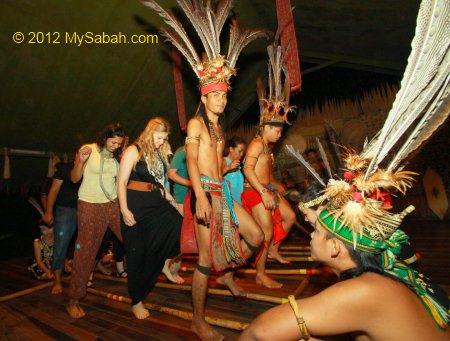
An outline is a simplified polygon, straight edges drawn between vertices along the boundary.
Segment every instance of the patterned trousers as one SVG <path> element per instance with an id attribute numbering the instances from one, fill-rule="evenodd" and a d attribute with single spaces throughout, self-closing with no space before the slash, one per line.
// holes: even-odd
<path id="1" fill-rule="evenodd" d="M 78 237 L 75 246 L 74 258 L 70 284 L 68 295 L 72 299 L 78 300 L 82 298 L 86 295 L 86 286 L 91 272 L 94 266 L 97 252 L 107 229 L 109 227 L 119 240 L 122 241 L 122 237 L 120 223 L 120 211 L 118 201 L 98 204 L 96 203 L 90 203 L 78 200 Z"/>

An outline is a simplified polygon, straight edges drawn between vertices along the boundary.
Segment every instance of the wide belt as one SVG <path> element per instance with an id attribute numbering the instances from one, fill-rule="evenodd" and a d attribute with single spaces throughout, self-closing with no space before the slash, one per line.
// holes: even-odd
<path id="1" fill-rule="evenodd" d="M 144 192 L 149 192 L 153 191 L 158 190 L 162 187 L 160 185 L 152 184 L 154 183 L 144 182 L 131 180 L 128 182 L 127 189 Z"/>

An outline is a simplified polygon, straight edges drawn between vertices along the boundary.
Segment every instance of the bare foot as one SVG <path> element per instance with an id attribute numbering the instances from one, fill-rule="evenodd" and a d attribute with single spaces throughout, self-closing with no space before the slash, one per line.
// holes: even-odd
<path id="1" fill-rule="evenodd" d="M 178 273 L 181 263 L 181 261 L 177 262 L 172 262 L 172 260 L 170 259 L 166 259 L 162 272 L 169 280 L 170 281 L 177 284 L 181 284 L 185 281 Z"/>
<path id="2" fill-rule="evenodd" d="M 257 273 L 256 279 L 256 283 L 265 287 L 273 289 L 280 288 L 284 285 L 283 284 L 272 279 L 268 276 L 266 274 L 258 275 Z"/>
<path id="3" fill-rule="evenodd" d="M 78 301 L 76 300 L 70 300 L 69 304 L 66 308 L 67 311 L 71 318 L 80 318 L 86 315 L 82 307 L 80 306 Z"/>
<path id="4" fill-rule="evenodd" d="M 290 264 L 291 262 L 282 257 L 281 254 L 277 251 L 273 251 L 269 249 L 268 253 L 268 257 L 269 259 L 273 259 L 277 261 L 282 264 Z"/>
<path id="5" fill-rule="evenodd" d="M 237 285 L 236 280 L 235 282 L 232 275 L 224 274 L 216 279 L 216 282 L 221 285 L 227 286 L 234 296 L 241 297 L 246 297 L 246 292 L 244 289 Z"/>
<path id="6" fill-rule="evenodd" d="M 132 310 L 134 314 L 137 319 L 145 319 L 149 316 L 149 312 L 148 309 L 146 309 L 142 303 L 143 302 L 139 302 L 138 304 L 132 306 Z"/>
<path id="7" fill-rule="evenodd" d="M 58 294 L 62 293 L 63 289 L 62 285 L 59 283 L 57 283 L 55 282 L 52 288 L 52 289 L 51 293 L 54 294 Z"/>
<path id="8" fill-rule="evenodd" d="M 193 320 L 191 326 L 192 331 L 202 340 L 205 341 L 219 341 L 224 340 L 224 336 L 219 333 L 213 328 L 203 320 Z"/>

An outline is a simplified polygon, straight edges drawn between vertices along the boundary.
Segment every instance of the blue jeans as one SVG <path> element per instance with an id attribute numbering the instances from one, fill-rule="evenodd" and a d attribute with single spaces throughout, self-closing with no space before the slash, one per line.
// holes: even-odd
<path id="1" fill-rule="evenodd" d="M 57 206 L 57 204 L 55 208 L 54 221 L 54 246 L 53 250 L 54 254 L 52 268 L 53 271 L 60 269 L 64 269 L 65 264 L 64 263 L 69 244 L 74 233 L 77 227 L 77 209 L 71 207 Z"/>

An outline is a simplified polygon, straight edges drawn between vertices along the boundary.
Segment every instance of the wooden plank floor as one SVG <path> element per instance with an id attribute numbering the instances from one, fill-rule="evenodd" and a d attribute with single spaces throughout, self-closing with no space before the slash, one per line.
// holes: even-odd
<path id="1" fill-rule="evenodd" d="M 84 318 L 76 320 L 69 318 L 65 310 L 68 299 L 63 295 L 52 295 L 50 287 L 0 304 L 0 340 L 154 340 L 169 341 L 198 339 L 190 330 L 190 322 L 182 319 L 158 312 L 152 312 L 149 318 L 143 321 L 136 320 L 132 315 L 128 304 L 88 294 L 82 303 L 87 314 Z M 411 237 L 411 241 L 422 255 L 419 269 L 441 285 L 450 294 L 450 228 L 447 223 L 412 223 L 405 230 Z M 231 297 L 209 295 L 207 305 L 207 315 L 244 322 L 249 322 L 275 304 Z M 35 280 L 26 268 L 28 257 L 20 257 L 0 262 L 0 297 L 9 294 L 41 284 L 42 282 Z M 256 285 L 253 274 L 236 275 L 241 286 L 249 292 L 281 297 L 286 297 L 294 292 L 304 277 L 300 275 L 273 276 L 284 284 L 283 288 L 276 290 L 269 290 Z M 191 293 L 186 291 L 156 288 L 146 297 L 146 302 L 153 303 L 185 311 L 191 312 Z M 304 297 L 313 295 L 336 281 L 332 275 L 312 276 L 310 284 L 303 293 Z M 94 288 L 120 295 L 128 296 L 126 284 L 95 278 Z M 284 266 L 270 261 L 269 268 L 299 268 L 310 267 L 315 263 L 299 262 Z M 308 245 L 309 241 L 296 230 L 289 240 L 289 245 Z M 225 335 L 227 340 L 235 340 L 240 332 L 228 329 L 217 328 Z M 215 283 L 215 276 L 211 276 L 210 287 L 224 289 Z M 185 273 L 186 284 L 191 284 L 191 273 Z M 193 258 L 185 266 L 193 267 Z M 162 275 L 159 281 L 166 282 Z"/>

